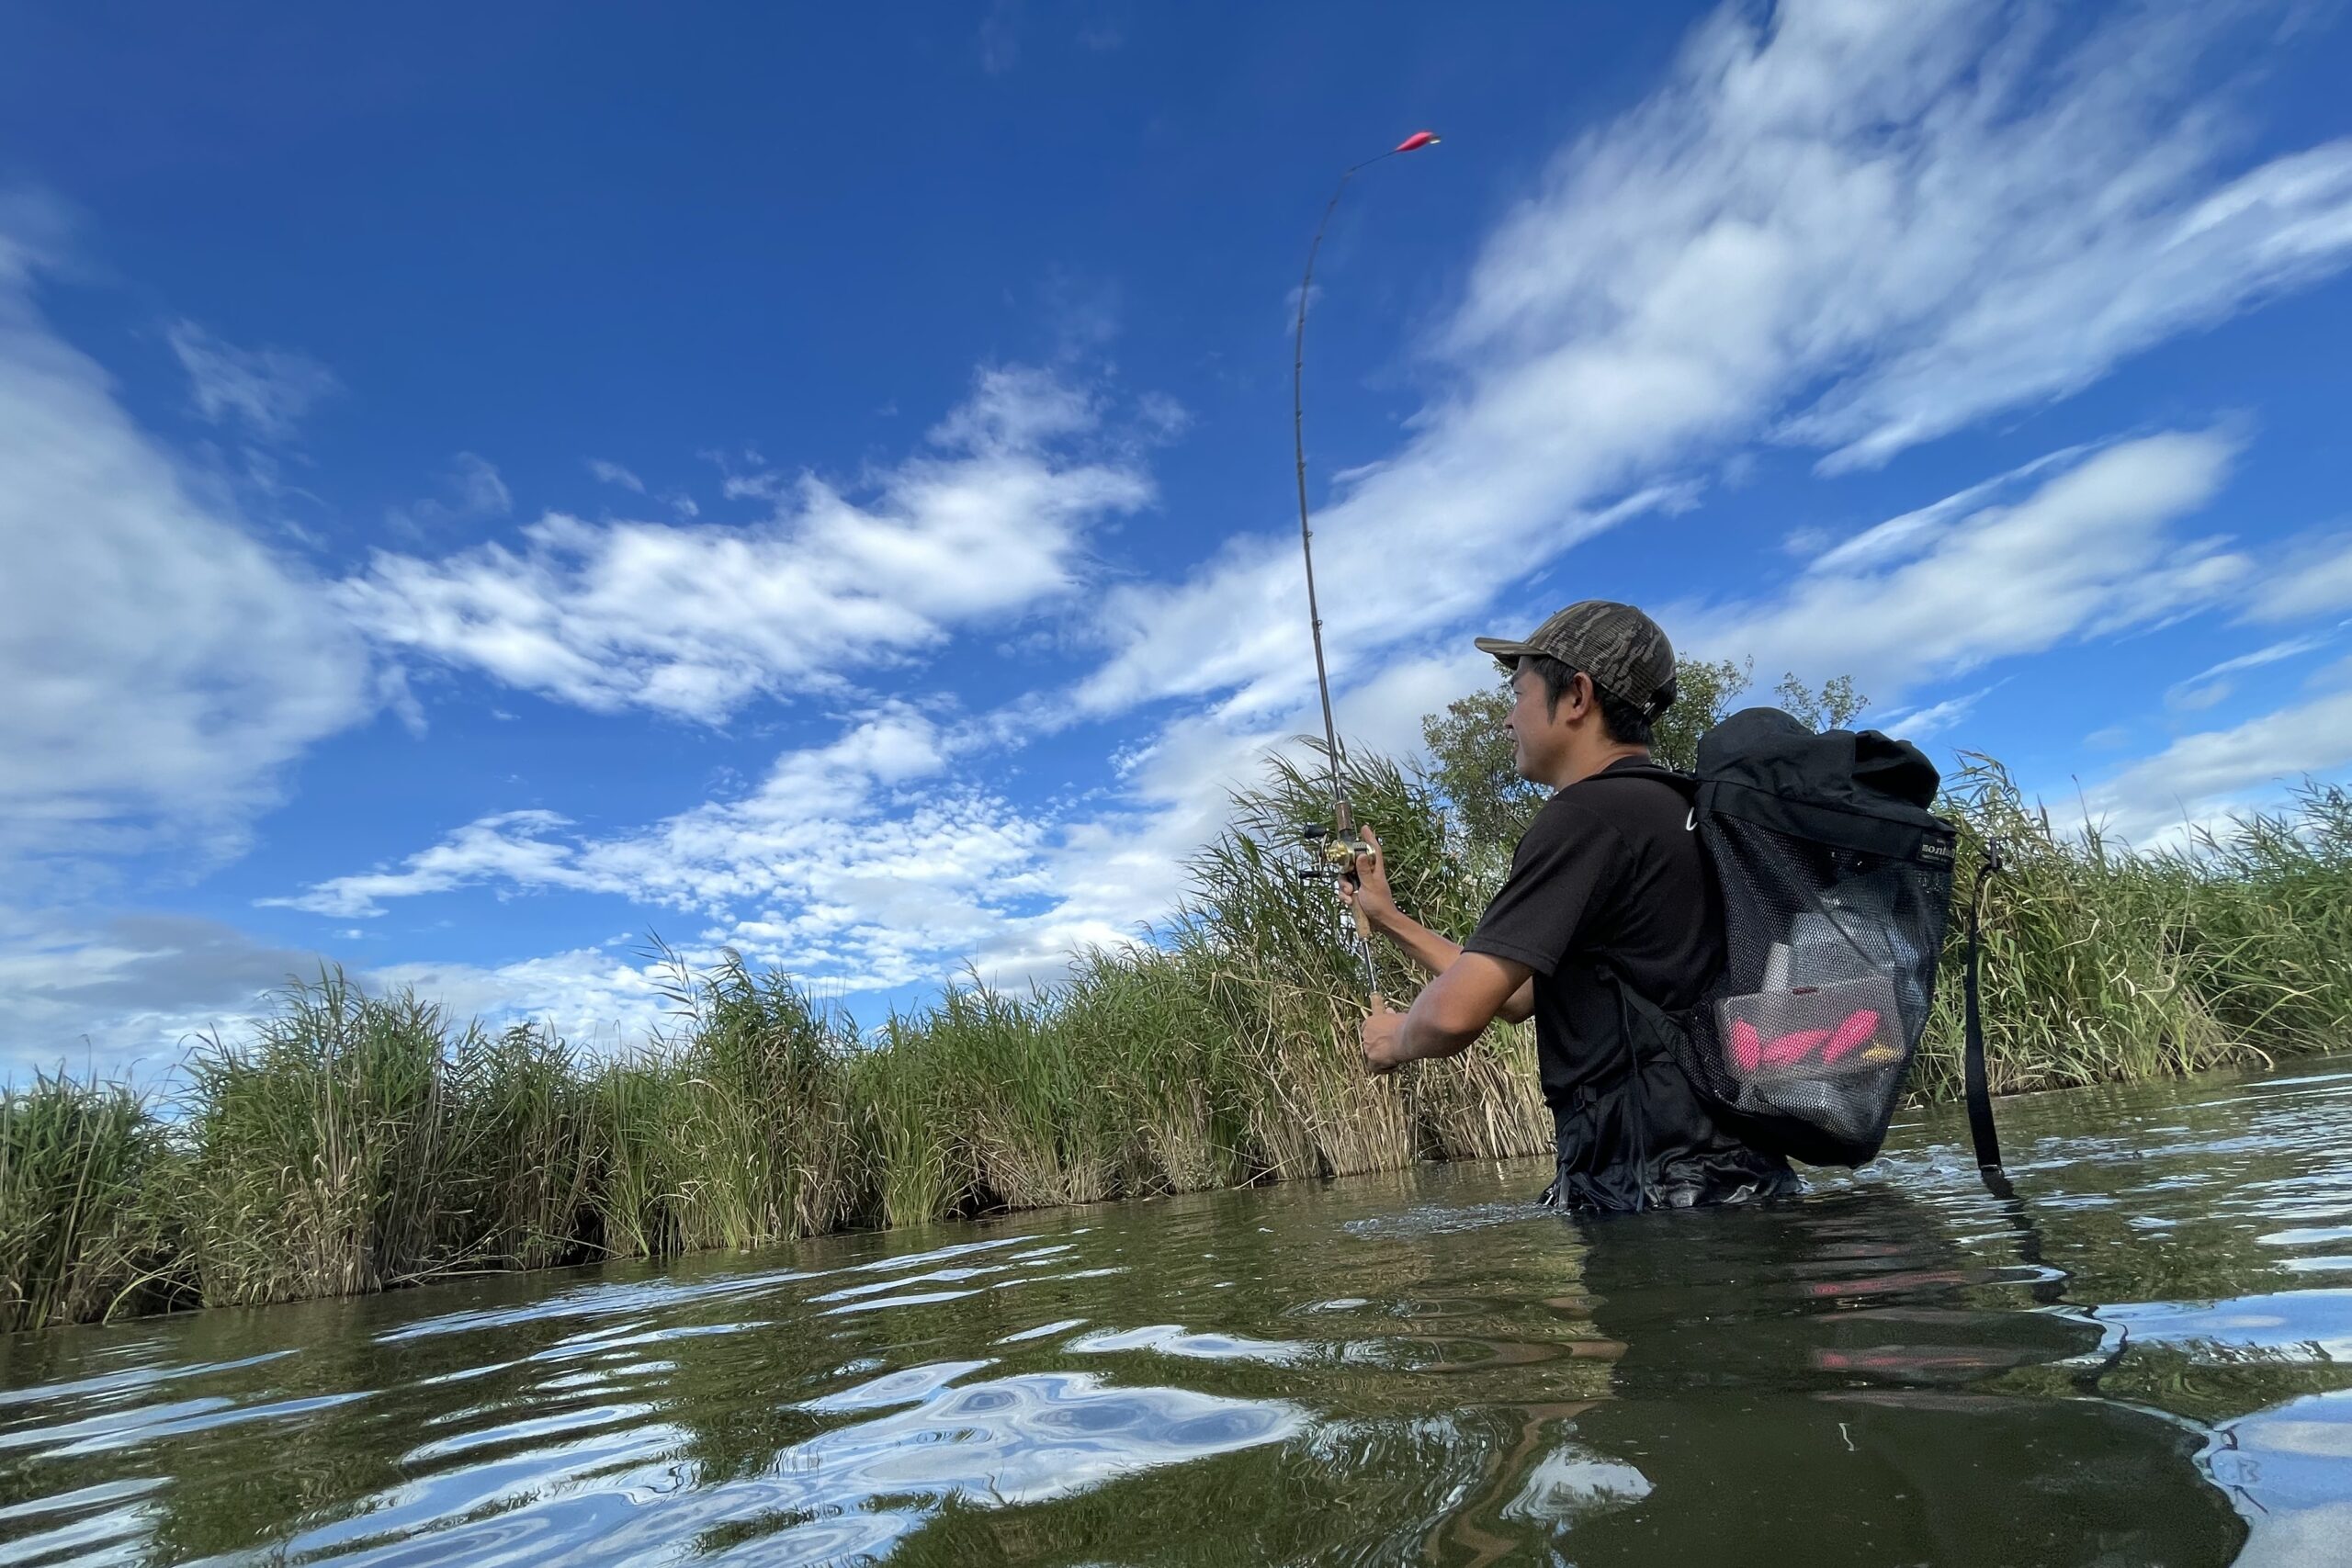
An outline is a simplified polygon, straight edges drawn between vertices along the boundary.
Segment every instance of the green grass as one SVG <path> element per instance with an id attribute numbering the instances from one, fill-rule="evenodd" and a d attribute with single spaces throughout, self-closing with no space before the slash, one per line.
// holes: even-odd
<path id="1" fill-rule="evenodd" d="M 1984 910 L 1984 1002 L 1990 1083 L 1998 1093 L 2154 1077 L 2352 1046 L 2352 802 L 2341 789 L 2305 788 L 2286 811 L 2245 816 L 2196 836 L 2190 848 L 2137 854 L 2112 844 L 2089 824 L 2064 832 L 2024 801 L 1996 762 L 1973 757 L 1955 781 L 1944 808 L 1963 829 L 1959 876 L 1935 1019 L 1912 1084 L 1923 1098 L 1956 1098 L 1960 1084 L 1962 907 L 1987 839 L 2001 843 L 2007 868 L 1987 885 Z"/>
<path id="2" fill-rule="evenodd" d="M 0 1330 L 98 1317 L 123 1307 L 144 1308 L 169 1298 L 167 1291 L 148 1289 L 164 1248 L 151 1217 L 164 1149 L 160 1126 L 144 1104 L 126 1089 L 43 1075 L 28 1087 L 0 1092 Z"/>
<path id="3" fill-rule="evenodd" d="M 1148 942 L 1081 953 L 1060 983 L 1017 995 L 968 979 L 865 1035 L 787 977 L 728 958 L 705 974 L 673 962 L 673 1024 L 618 1056 L 587 1055 L 536 1026 L 492 1034 L 404 991 L 373 996 L 334 971 L 288 990 L 248 1038 L 202 1043 L 166 1116 L 119 1087 L 46 1075 L 0 1099 L 0 1327 L 27 1327 L 186 1304 L 269 1302 L 369 1292 L 452 1274 L 764 1243 L 857 1225 L 910 1225 L 976 1213 L 1400 1168 L 1420 1158 L 1489 1158 L 1540 1153 L 1550 1145 L 1526 1028 L 1497 1028 L 1476 1052 L 1376 1080 L 1363 1075 L 1353 1043 L 1363 981 L 1329 884 L 1298 877 L 1297 826 L 1323 814 L 1320 779 L 1278 764 L 1193 862 L 1185 905 Z M 2352 805 L 2343 790 L 2308 788 L 2281 812 L 2239 819 L 2172 853 L 2133 853 L 2029 807 L 1996 764 L 1978 758 L 1953 780 L 1946 809 L 1962 824 L 1962 892 L 1988 838 L 2002 842 L 2009 867 L 1986 894 L 1986 1010 L 1993 1083 L 2002 1092 L 2145 1077 L 2344 1046 L 2352 1040 Z M 1400 902 L 1438 931 L 1466 934 L 1501 871 L 1501 860 L 1432 782 L 1366 757 L 1351 765 L 1351 798 L 1388 845 Z M 1925 1099 L 1958 1093 L 1960 918 L 1956 908 L 1937 1013 L 1913 1087 Z M 1418 982 L 1384 952 L 1382 988 L 1401 999 Z"/>
<path id="4" fill-rule="evenodd" d="M 407 993 L 370 997 L 332 971 L 315 986 L 291 988 L 250 1044 L 235 1047 L 209 1039 L 189 1064 L 185 1179 L 185 1260 L 204 1303 L 246 1304 L 376 1291 L 494 1259 L 479 1245 L 492 1218 L 480 1210 L 499 1156 L 479 1115 L 480 1100 L 461 1092 L 489 1043 L 477 1025 L 456 1030 L 439 1009 Z"/>

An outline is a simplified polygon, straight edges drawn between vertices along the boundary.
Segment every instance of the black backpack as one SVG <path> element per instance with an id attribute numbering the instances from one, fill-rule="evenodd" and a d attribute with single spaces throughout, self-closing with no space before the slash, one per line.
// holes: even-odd
<path id="1" fill-rule="evenodd" d="M 1660 1022 L 1678 1064 L 1720 1122 L 1751 1145 L 1815 1165 L 1860 1166 L 1878 1155 L 1928 1021 L 1951 901 L 1956 829 L 1931 811 L 1940 776 L 1918 748 L 1874 730 L 1815 732 L 1785 712 L 1758 707 L 1736 713 L 1702 737 L 1696 774 L 1639 769 L 1681 788 L 1721 902 L 1726 960 L 1700 1004 L 1670 1012 L 1639 1004 Z M 1997 1174 L 1999 1159 L 1983 1092 L 1982 1039 L 1976 1010 L 1974 907 L 1972 903 L 1967 1006 L 1970 1107 L 1980 1166 Z"/>

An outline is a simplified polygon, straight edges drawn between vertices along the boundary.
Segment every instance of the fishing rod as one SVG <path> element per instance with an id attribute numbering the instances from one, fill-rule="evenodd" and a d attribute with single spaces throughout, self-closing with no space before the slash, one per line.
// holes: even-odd
<path id="1" fill-rule="evenodd" d="M 1413 133 L 1393 149 L 1348 167 L 1341 175 L 1317 224 L 1300 285 L 1295 337 L 1294 375 L 1294 429 L 1296 488 L 1315 664 L 1326 737 L 1334 821 L 1306 826 L 1301 832 L 1324 870 L 1341 876 L 1351 874 L 1356 858 L 1372 852 L 1372 847 L 1355 833 L 1344 777 L 1344 754 L 1337 734 L 1321 634 L 1322 626 L 1313 569 L 1311 525 L 1303 428 L 1303 381 L 1304 341 L 1315 265 L 1331 218 L 1351 180 L 1362 168 L 1438 143 L 1441 138 L 1426 130 Z M 1374 1010 L 1385 1007 L 1378 986 L 1369 921 L 1360 907 L 1352 906 L 1358 954 Z"/>

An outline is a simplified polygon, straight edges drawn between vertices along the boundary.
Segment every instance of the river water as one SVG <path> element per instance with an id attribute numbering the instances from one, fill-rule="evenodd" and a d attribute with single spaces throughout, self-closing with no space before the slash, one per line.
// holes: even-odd
<path id="1" fill-rule="evenodd" d="M 0 1342 L 0 1564 L 348 1563 L 1281 1562 L 1893 1564 L 2352 1563 L 2352 1058 L 2256 1075 L 2015 1100 L 2000 1107 L 2019 1201 L 1996 1202 L 1975 1179 L 1956 1119 L 1904 1125 L 1879 1164 L 1777 1208 L 1643 1215 L 1583 1225 L 1532 1210 L 1540 1166 L 1458 1167 L 821 1240 L 769 1252 L 439 1284 L 394 1295 L 60 1331 Z"/>

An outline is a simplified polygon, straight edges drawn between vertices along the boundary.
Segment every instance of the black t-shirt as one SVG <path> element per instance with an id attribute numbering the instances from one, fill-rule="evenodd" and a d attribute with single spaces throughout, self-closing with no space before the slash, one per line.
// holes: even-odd
<path id="1" fill-rule="evenodd" d="M 1531 967 L 1541 1078 L 1558 1129 L 1562 1202 L 1611 1209 L 1723 1201 L 1779 1190 L 1790 1179 L 1785 1161 L 1751 1149 L 1713 1122 L 1654 1028 L 1621 994 L 1620 984 L 1661 1010 L 1697 1005 L 1723 960 L 1716 890 L 1689 821 L 1691 801 L 1681 790 L 1655 777 L 1615 776 L 1647 761 L 1629 758 L 1561 790 L 1544 805 L 1517 847 L 1510 873 L 1464 947 Z"/>
<path id="2" fill-rule="evenodd" d="M 1558 792 L 1544 806 L 1518 845 L 1509 878 L 1489 904 L 1464 949 L 1517 961 L 1533 970 L 1534 1015 L 1545 1094 L 1555 1103 L 1623 1051 L 1615 996 L 1593 974 L 1595 964 L 1609 964 L 1643 997 L 1664 1009 L 1695 1004 L 1724 957 L 1716 896 L 1695 834 L 1686 829 L 1691 801 L 1674 786 L 1653 778 L 1611 776 L 1634 761 L 1621 761 Z"/>

